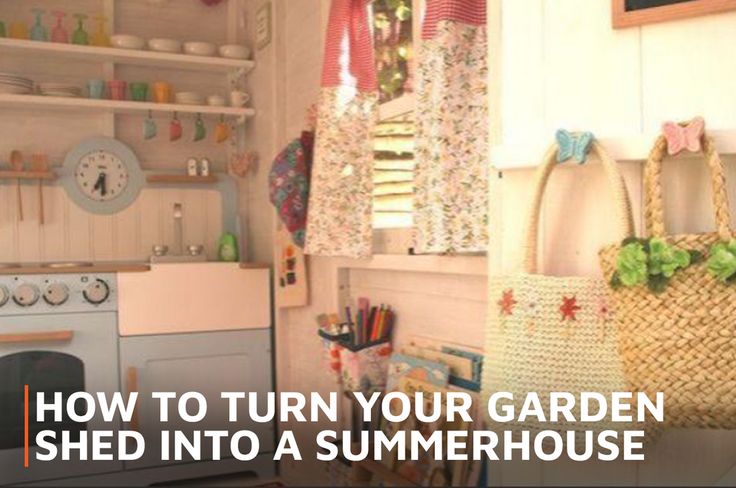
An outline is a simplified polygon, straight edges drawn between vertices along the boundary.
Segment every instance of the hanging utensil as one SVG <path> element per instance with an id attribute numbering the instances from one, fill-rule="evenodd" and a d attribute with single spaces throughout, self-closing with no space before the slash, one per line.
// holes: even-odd
<path id="1" fill-rule="evenodd" d="M 24 167 L 23 156 L 21 152 L 17 150 L 13 150 L 11 153 L 10 160 L 11 167 L 13 171 L 23 171 Z M 18 177 L 16 180 L 16 185 L 17 207 L 19 220 L 23 222 L 22 194 L 21 196 L 20 180 Z"/>
<path id="2" fill-rule="evenodd" d="M 34 172 L 41 173 L 48 172 L 49 167 L 47 154 L 33 154 L 31 160 L 31 170 Z M 40 225 L 45 225 L 43 190 L 43 179 L 39 176 L 38 183 L 38 200 L 39 212 L 38 216 Z"/>

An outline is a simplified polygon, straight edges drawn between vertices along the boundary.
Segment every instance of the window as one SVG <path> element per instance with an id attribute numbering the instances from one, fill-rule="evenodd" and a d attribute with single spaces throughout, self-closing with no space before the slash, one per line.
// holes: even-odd
<path id="1" fill-rule="evenodd" d="M 414 160 L 414 133 L 413 114 L 415 101 L 414 96 L 414 55 L 419 29 L 419 16 L 424 0 L 373 0 L 374 45 L 379 85 L 381 122 L 377 126 L 374 142 L 375 157 L 374 168 L 374 206 L 373 226 L 378 229 L 411 227 L 413 222 Z"/>
<path id="2" fill-rule="evenodd" d="M 374 183 L 373 206 L 373 228 L 396 228 L 411 227 L 413 222 L 414 164 L 414 125 L 412 121 L 400 120 L 384 121 L 377 126 L 374 139 Z"/>

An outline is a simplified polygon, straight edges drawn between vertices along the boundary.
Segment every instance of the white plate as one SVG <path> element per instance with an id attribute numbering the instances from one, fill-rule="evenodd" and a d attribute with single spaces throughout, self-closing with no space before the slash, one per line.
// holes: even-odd
<path id="1" fill-rule="evenodd" d="M 33 82 L 29 80 L 22 80 L 8 79 L 0 78 L 0 84 L 14 85 L 25 86 L 33 86 Z"/>
<path id="2" fill-rule="evenodd" d="M 181 53 L 182 45 L 180 41 L 174 39 L 160 38 L 154 38 L 148 40 L 148 48 L 152 51 L 168 53 Z"/>
<path id="3" fill-rule="evenodd" d="M 67 93 L 45 92 L 43 92 L 42 95 L 45 96 L 57 97 L 68 98 L 79 98 L 80 96 L 79 94 Z"/>
<path id="4" fill-rule="evenodd" d="M 0 85 L 0 94 L 30 94 L 31 90 L 30 88 L 20 87 L 16 87 L 5 85 Z"/>

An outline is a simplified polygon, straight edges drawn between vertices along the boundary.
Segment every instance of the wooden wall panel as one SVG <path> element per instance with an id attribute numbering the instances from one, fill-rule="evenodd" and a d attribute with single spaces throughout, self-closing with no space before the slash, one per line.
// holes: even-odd
<path id="1" fill-rule="evenodd" d="M 733 89 L 733 80 L 736 75 L 736 59 L 729 50 L 736 42 L 736 12 L 732 12 L 682 21 L 645 26 L 641 28 L 642 38 L 641 46 L 642 66 L 642 90 L 644 129 L 655 133 L 663 120 L 675 120 L 688 119 L 700 114 L 705 117 L 709 127 L 721 129 L 733 129 L 736 125 L 736 112 L 732 109 L 736 104 L 736 93 Z"/>

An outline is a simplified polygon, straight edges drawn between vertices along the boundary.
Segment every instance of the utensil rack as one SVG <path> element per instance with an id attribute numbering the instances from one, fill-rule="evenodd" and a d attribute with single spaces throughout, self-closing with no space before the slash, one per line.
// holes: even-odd
<path id="1" fill-rule="evenodd" d="M 22 171 L 0 170 L 0 180 L 39 180 L 52 181 L 57 179 L 57 174 L 52 171 L 43 172 L 35 171 Z"/>
<path id="2" fill-rule="evenodd" d="M 218 182 L 218 177 L 215 175 L 201 176 L 197 175 L 177 174 L 149 174 L 146 178 L 147 183 L 162 184 L 210 184 Z"/>

